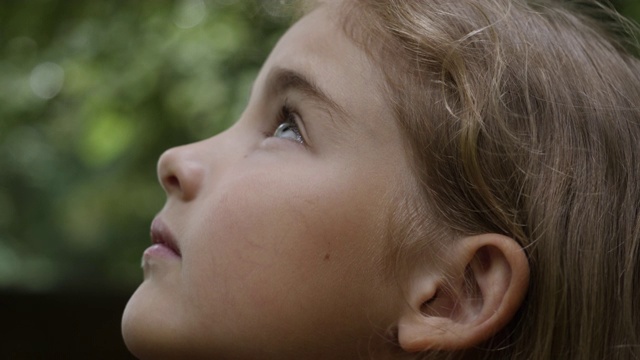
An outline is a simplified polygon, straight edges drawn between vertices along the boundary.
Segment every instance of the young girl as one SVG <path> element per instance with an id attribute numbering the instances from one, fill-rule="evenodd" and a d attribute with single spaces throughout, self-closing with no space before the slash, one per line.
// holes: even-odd
<path id="1" fill-rule="evenodd" d="M 145 279 L 128 304 L 123 317 L 123 334 L 128 347 L 138 358 L 279 359 L 640 359 L 640 63 L 596 19 L 578 12 L 578 6 L 550 0 L 345 0 L 319 2 L 282 37 L 257 76 L 246 111 L 232 128 L 212 138 L 167 151 L 159 160 L 158 175 L 169 199 L 151 226 L 153 245 L 142 255 Z"/>

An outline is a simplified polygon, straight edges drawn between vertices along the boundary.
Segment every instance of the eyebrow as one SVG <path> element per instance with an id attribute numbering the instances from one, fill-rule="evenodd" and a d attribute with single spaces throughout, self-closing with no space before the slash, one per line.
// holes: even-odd
<path id="1" fill-rule="evenodd" d="M 280 94 L 293 90 L 298 91 L 311 98 L 323 104 L 327 105 L 327 107 L 342 116 L 347 118 L 347 111 L 334 100 L 309 77 L 297 71 L 288 68 L 276 67 L 269 74 L 267 81 L 270 90 Z"/>

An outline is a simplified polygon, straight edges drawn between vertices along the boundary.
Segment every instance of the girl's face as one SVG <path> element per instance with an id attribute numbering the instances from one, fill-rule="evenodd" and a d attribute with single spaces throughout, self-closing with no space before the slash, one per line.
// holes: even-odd
<path id="1" fill-rule="evenodd" d="M 355 358 L 380 350 L 383 335 L 399 312 L 402 298 L 392 277 L 384 273 L 391 213 L 408 181 L 409 167 L 402 145 L 400 132 L 380 92 L 382 77 L 366 55 L 344 35 L 331 8 L 324 4 L 299 21 L 283 36 L 264 65 L 254 85 L 250 101 L 239 121 L 225 132 L 204 141 L 168 150 L 159 160 L 158 172 L 168 200 L 152 226 L 154 240 L 173 243 L 179 255 L 160 245 L 150 247 L 143 256 L 144 280 L 127 305 L 123 319 L 123 335 L 130 350 L 140 358 L 190 357 L 266 359 Z"/>

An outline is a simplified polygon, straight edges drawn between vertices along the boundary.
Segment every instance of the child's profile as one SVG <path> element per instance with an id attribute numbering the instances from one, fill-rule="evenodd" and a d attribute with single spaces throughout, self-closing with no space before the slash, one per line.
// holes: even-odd
<path id="1" fill-rule="evenodd" d="M 168 200 L 151 225 L 153 245 L 143 253 L 144 281 L 130 299 L 122 319 L 123 336 L 130 351 L 141 359 L 177 358 L 238 359 L 639 359 L 640 347 L 640 62 L 593 17 L 581 14 L 577 6 L 549 0 L 444 0 L 388 1 L 342 0 L 314 2 L 278 42 L 256 78 L 247 107 L 236 123 L 225 132 L 205 140 L 166 151 L 158 161 L 158 176 Z"/>

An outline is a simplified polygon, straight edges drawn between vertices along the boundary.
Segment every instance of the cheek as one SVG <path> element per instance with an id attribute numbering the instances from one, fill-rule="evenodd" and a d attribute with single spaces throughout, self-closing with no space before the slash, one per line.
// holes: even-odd
<path id="1" fill-rule="evenodd" d="M 376 251 L 376 218 L 370 192 L 359 190 L 354 180 L 347 178 L 328 180 L 328 176 L 300 178 L 300 174 L 314 174 L 310 171 L 301 170 L 288 174 L 279 172 L 276 177 L 257 172 L 236 178 L 232 182 L 219 184 L 207 199 L 208 209 L 194 227 L 201 229 L 191 240 L 189 258 L 184 254 L 185 274 L 188 278 L 197 308 L 209 310 L 208 317 L 223 321 L 230 311 L 234 327 L 242 327 L 244 322 L 255 322 L 257 314 L 261 320 L 260 328 L 291 326 L 285 319 L 292 321 L 310 321 L 299 313 L 326 315 L 350 302 L 357 303 L 364 290 L 353 284 L 365 284 L 372 286 L 370 279 L 354 278 L 373 273 L 372 268 L 378 262 L 371 260 L 381 256 Z M 352 293 L 345 293 L 345 288 L 352 289 Z"/>

